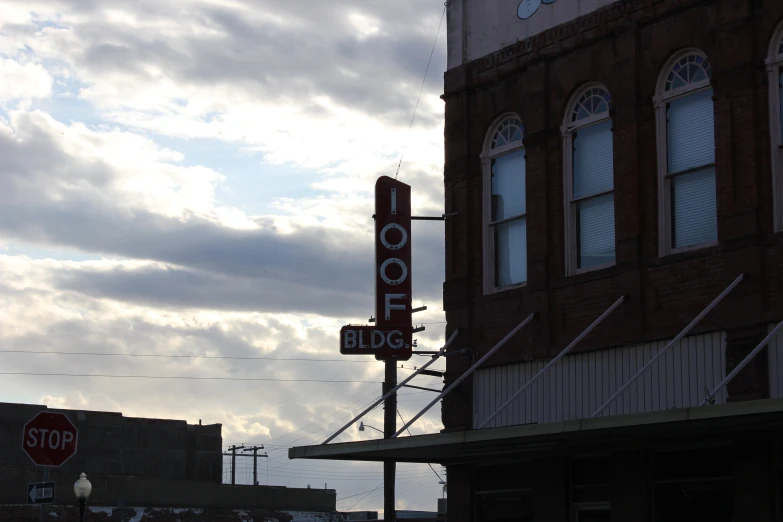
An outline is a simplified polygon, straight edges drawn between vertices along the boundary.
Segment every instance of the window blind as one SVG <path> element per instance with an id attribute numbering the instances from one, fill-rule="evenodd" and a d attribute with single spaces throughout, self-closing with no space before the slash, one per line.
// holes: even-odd
<path id="1" fill-rule="evenodd" d="M 717 241 L 717 217 L 715 171 L 713 166 L 699 171 L 672 177 L 671 182 L 672 214 L 672 243 L 675 248 L 685 247 L 713 241 Z"/>
<path id="2" fill-rule="evenodd" d="M 527 213 L 526 212 L 525 169 L 524 150 L 520 150 L 497 157 L 492 160 L 492 222 Z"/>
<path id="3" fill-rule="evenodd" d="M 527 275 L 526 222 L 526 218 L 522 217 L 493 225 L 495 245 L 495 287 L 502 287 L 526 281 Z"/>
<path id="4" fill-rule="evenodd" d="M 613 189 L 613 151 L 611 125 L 611 120 L 580 129 L 574 132 L 573 139 L 573 199 L 580 199 L 592 195 L 608 191 Z"/>
<path id="5" fill-rule="evenodd" d="M 667 118 L 668 172 L 672 174 L 714 163 L 715 155 L 714 130 L 714 118 L 712 98 L 712 90 L 708 89 L 668 103 Z"/>
<path id="6" fill-rule="evenodd" d="M 615 263 L 615 229 L 614 206 L 614 192 L 601 196 L 576 202 L 578 243 L 577 262 L 578 268 L 588 268 L 601 265 Z"/>

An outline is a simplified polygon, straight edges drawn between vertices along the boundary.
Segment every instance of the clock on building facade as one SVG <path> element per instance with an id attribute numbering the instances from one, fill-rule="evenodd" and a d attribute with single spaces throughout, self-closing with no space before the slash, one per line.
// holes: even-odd
<path id="1" fill-rule="evenodd" d="M 539 9 L 542 4 L 552 4 L 558 0 L 521 0 L 518 9 L 518 17 L 524 20 L 529 18 Z"/>

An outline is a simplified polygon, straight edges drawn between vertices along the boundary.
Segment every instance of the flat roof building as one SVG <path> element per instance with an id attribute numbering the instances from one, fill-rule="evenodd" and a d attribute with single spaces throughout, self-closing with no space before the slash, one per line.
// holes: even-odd
<path id="1" fill-rule="evenodd" d="M 222 483 L 223 448 L 220 424 L 192 425 L 182 420 L 125 417 L 121 413 L 51 409 L 41 405 L 0 403 L 0 521 L 18 522 L 39 520 L 39 507 L 29 505 L 28 484 L 44 482 L 44 468 L 35 465 L 23 449 L 23 433 L 26 423 L 42 412 L 64 413 L 78 430 L 76 453 L 59 467 L 48 469 L 46 481 L 54 481 L 54 503 L 45 505 L 48 520 L 69 519 L 77 513 L 74 483 L 84 471 L 93 486 L 87 503 L 94 520 L 120 518 L 120 513 L 134 513 L 125 517 L 139 520 L 146 515 L 162 522 L 178 520 L 190 511 L 191 516 L 199 515 L 210 520 L 240 521 L 250 516 L 295 520 L 299 517 L 315 522 L 340 520 L 336 512 L 336 490 L 287 488 L 283 486 L 233 486 Z"/>

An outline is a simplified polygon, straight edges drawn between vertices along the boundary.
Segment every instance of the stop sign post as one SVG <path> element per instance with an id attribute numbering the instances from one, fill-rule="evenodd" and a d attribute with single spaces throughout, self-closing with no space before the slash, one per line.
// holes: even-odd
<path id="1" fill-rule="evenodd" d="M 65 414 L 45 411 L 39 413 L 24 425 L 22 448 L 36 465 L 44 467 L 59 467 L 76 453 L 78 438 L 78 430 Z"/>

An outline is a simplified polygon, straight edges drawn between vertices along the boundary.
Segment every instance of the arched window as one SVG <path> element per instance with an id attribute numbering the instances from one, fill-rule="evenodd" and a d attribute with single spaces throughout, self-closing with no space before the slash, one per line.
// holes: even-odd
<path id="1" fill-rule="evenodd" d="M 615 260 L 614 182 L 612 124 L 609 114 L 610 94 L 603 86 L 592 84 L 579 91 L 568 106 L 563 127 L 564 173 L 566 224 L 566 268 L 569 275 L 613 265 Z"/>
<path id="2" fill-rule="evenodd" d="M 525 154 L 522 142 L 523 128 L 520 119 L 515 115 L 505 115 L 496 121 L 488 133 L 482 157 L 482 163 L 484 183 L 484 239 L 485 289 L 487 293 L 520 285 L 527 280 L 526 179 Z"/>
<path id="3" fill-rule="evenodd" d="M 770 128 L 772 160 L 774 219 L 774 226 L 776 231 L 783 231 L 783 21 L 773 35 L 768 55 L 767 65 L 769 84 Z"/>
<path id="4" fill-rule="evenodd" d="M 697 50 L 689 50 L 675 55 L 662 71 L 654 101 L 656 110 L 659 187 L 659 248 L 662 255 L 716 244 L 718 237 L 716 191 L 714 123 L 710 65 L 704 54 Z"/>

